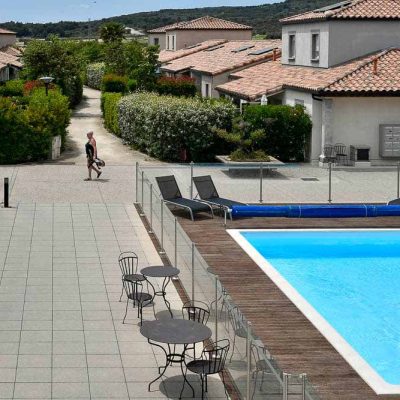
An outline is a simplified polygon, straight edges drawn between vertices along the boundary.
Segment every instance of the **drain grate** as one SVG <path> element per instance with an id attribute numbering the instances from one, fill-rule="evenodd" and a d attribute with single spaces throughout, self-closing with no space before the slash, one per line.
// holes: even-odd
<path id="1" fill-rule="evenodd" d="M 314 177 L 303 177 L 305 178 L 301 178 L 301 180 L 306 181 L 319 181 L 319 179 Z"/>

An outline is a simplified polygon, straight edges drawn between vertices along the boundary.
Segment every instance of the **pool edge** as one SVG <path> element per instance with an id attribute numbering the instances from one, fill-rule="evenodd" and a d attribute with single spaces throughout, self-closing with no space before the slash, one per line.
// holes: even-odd
<path id="1" fill-rule="evenodd" d="M 400 395 L 400 385 L 395 385 L 387 383 L 360 355 L 315 309 L 253 246 L 241 235 L 242 232 L 281 231 L 327 231 L 332 229 L 322 229 L 227 229 L 226 231 L 245 252 L 299 310 L 325 338 L 377 395 Z M 353 228 L 348 229 L 334 229 L 346 231 L 369 231 L 373 229 L 369 228 L 361 229 Z M 376 230 L 400 230 L 395 228 L 375 229 Z"/>

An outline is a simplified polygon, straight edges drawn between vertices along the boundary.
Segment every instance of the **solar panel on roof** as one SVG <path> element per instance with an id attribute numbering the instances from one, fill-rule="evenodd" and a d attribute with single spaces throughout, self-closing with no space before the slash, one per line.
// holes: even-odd
<path id="1" fill-rule="evenodd" d="M 186 47 L 186 49 L 190 49 L 195 48 L 200 46 L 202 44 L 197 44 L 193 45 Z"/>
<path id="2" fill-rule="evenodd" d="M 213 46 L 209 48 L 204 50 L 205 51 L 211 52 L 212 51 L 216 50 L 220 48 L 222 48 L 225 46 L 223 45 L 216 45 L 218 46 Z"/>
<path id="3" fill-rule="evenodd" d="M 255 51 L 249 53 L 249 55 L 261 55 L 272 51 L 277 48 L 275 47 L 271 47 L 269 48 L 265 48 Z"/>
<path id="4" fill-rule="evenodd" d="M 240 47 L 231 51 L 234 53 L 238 53 L 255 47 L 255 45 L 247 45 Z"/>
<path id="5" fill-rule="evenodd" d="M 352 3 L 352 0 L 346 0 L 348 1 L 344 1 L 334 4 L 324 7 L 314 10 L 316 12 L 323 12 L 340 8 L 344 7 Z"/>

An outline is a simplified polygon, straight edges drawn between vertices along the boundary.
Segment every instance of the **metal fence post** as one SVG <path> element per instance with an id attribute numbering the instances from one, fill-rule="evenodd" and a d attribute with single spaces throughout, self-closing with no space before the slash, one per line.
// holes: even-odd
<path id="1" fill-rule="evenodd" d="M 9 178 L 7 177 L 5 178 L 4 179 L 4 208 L 9 208 Z"/>
<path id="2" fill-rule="evenodd" d="M 301 376 L 302 384 L 302 400 L 306 400 L 306 374 L 302 374 Z"/>
<path id="3" fill-rule="evenodd" d="M 138 186 L 139 168 L 139 164 L 140 163 L 136 162 L 135 175 L 135 199 L 136 205 L 138 202 Z"/>
<path id="4" fill-rule="evenodd" d="M 260 167 L 260 199 L 259 201 L 262 205 L 263 201 L 263 165 L 261 162 Z"/>
<path id="5" fill-rule="evenodd" d="M 193 304 L 195 300 L 195 270 L 194 272 L 195 264 L 195 245 L 196 244 L 192 243 L 192 260 L 191 264 L 192 268 L 192 283 L 191 281 L 192 289 L 192 293 L 191 298 Z"/>
<path id="6" fill-rule="evenodd" d="M 251 347 L 251 340 L 252 342 L 251 335 L 251 323 L 247 321 L 247 340 L 246 344 L 247 362 L 247 380 L 246 395 L 246 399 L 249 400 L 251 399 Z"/>
<path id="7" fill-rule="evenodd" d="M 400 162 L 398 162 L 397 165 L 397 198 L 400 198 Z"/>
<path id="8" fill-rule="evenodd" d="M 289 393 L 288 386 L 289 374 L 285 373 L 283 373 L 283 400 L 288 400 L 288 391 Z"/>
<path id="9" fill-rule="evenodd" d="M 163 255 L 165 254 L 164 245 L 164 203 L 162 199 L 160 202 L 161 207 L 160 212 L 160 237 L 161 235 L 160 242 L 161 248 L 159 254 Z"/>
<path id="10" fill-rule="evenodd" d="M 177 218 L 175 218 L 174 221 L 174 265 L 176 269 L 177 267 Z"/>
<path id="11" fill-rule="evenodd" d="M 193 199 L 193 184 L 194 168 L 194 163 L 193 160 L 190 164 L 190 198 Z"/>
<path id="12" fill-rule="evenodd" d="M 219 278 L 217 274 L 215 277 L 215 344 L 218 340 L 218 282 Z"/>
<path id="13" fill-rule="evenodd" d="M 148 233 L 152 234 L 153 232 L 153 186 L 151 183 L 149 186 L 150 196 L 149 194 L 150 202 L 150 229 Z"/>
<path id="14" fill-rule="evenodd" d="M 328 203 L 332 204 L 332 163 L 330 162 L 328 163 L 329 181 L 329 192 Z"/>
<path id="15" fill-rule="evenodd" d="M 141 212 L 140 216 L 142 216 L 142 218 L 145 214 L 144 209 L 144 171 L 142 171 L 141 174 Z"/>

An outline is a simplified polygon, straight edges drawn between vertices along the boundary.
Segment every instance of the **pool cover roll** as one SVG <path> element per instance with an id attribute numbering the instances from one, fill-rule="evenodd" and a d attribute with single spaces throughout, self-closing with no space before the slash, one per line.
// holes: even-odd
<path id="1" fill-rule="evenodd" d="M 380 205 L 358 204 L 351 204 L 347 205 L 295 205 L 273 206 L 260 205 L 240 206 L 232 206 L 232 217 L 275 217 L 298 218 L 356 218 L 369 217 L 392 216 L 400 216 L 400 205 Z"/>

